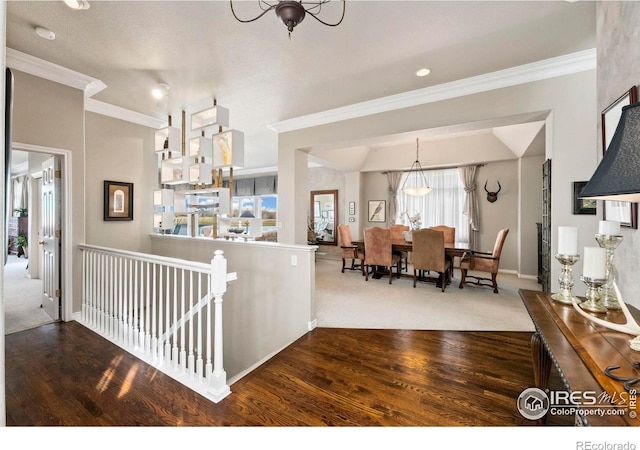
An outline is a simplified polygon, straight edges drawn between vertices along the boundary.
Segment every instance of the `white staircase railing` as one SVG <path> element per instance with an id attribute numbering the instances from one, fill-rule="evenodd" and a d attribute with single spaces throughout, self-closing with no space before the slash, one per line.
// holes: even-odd
<path id="1" fill-rule="evenodd" d="M 221 250 L 217 250 L 210 264 L 88 245 L 81 245 L 83 267 L 81 323 L 102 336 L 197 392 L 216 402 L 230 394 L 223 365 L 222 303 L 228 282 L 236 279 L 236 273 L 227 273 L 227 262 Z"/>

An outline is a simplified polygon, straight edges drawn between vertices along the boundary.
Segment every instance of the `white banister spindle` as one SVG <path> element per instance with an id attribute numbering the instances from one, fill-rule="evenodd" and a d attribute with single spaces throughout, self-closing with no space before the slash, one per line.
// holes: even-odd
<path id="1" fill-rule="evenodd" d="M 135 347 L 139 345 L 138 339 L 139 315 L 139 292 L 138 269 L 138 261 L 132 259 L 132 275 L 133 281 L 131 289 L 132 295 L 132 345 Z"/>
<path id="2" fill-rule="evenodd" d="M 118 277 L 119 275 L 118 288 L 119 312 L 119 326 L 118 339 L 120 342 L 124 342 L 125 330 L 125 286 L 124 279 L 125 267 L 124 258 L 120 257 L 118 262 L 119 264 Z"/>
<path id="3" fill-rule="evenodd" d="M 156 264 L 152 264 L 152 272 L 153 276 L 152 283 L 152 303 L 151 326 L 151 351 L 155 360 L 158 356 L 157 351 L 158 338 L 157 340 L 157 304 L 159 300 L 157 296 L 157 268 Z"/>
<path id="4" fill-rule="evenodd" d="M 158 332 L 157 336 L 158 340 L 157 346 L 158 344 L 158 356 L 159 360 L 163 360 L 163 344 L 164 346 L 162 335 L 163 337 L 163 307 L 164 303 L 163 288 L 163 274 L 164 270 L 163 266 L 159 266 L 159 282 L 158 284 L 159 288 L 158 311 L 159 316 L 158 321 Z"/>
<path id="5" fill-rule="evenodd" d="M 197 351 L 196 370 L 196 374 L 200 382 L 204 378 L 203 371 L 203 346 L 202 342 L 203 338 L 202 333 L 202 314 L 203 308 L 199 308 L 197 312 Z M 203 298 L 202 293 L 203 282 L 202 277 L 202 273 L 198 273 L 198 298 L 200 302 Z"/>
<path id="6" fill-rule="evenodd" d="M 180 327 L 180 345 L 179 364 L 182 372 L 186 373 L 187 364 L 186 363 L 186 357 L 185 326 L 183 323 Z M 180 299 L 180 316 L 184 320 L 186 311 L 185 308 L 185 301 L 187 285 L 185 283 L 185 270 L 181 268 L 181 281 L 182 285 Z M 175 325 L 178 322 L 174 322 Z"/>
<path id="7" fill-rule="evenodd" d="M 178 341 L 177 343 L 178 332 L 177 325 L 178 315 L 178 269 L 174 267 L 173 272 L 173 315 L 172 338 L 172 349 L 171 356 L 173 368 L 176 369 L 178 362 Z"/>
<path id="8" fill-rule="evenodd" d="M 205 375 L 208 382 L 212 371 L 212 364 L 211 355 L 212 351 L 211 334 L 211 316 L 212 312 L 211 307 L 211 303 L 212 302 L 208 301 L 206 307 L 206 314 L 205 318 L 206 322 L 206 352 Z M 213 275 L 210 273 L 207 278 L 208 286 L 207 290 L 209 296 L 212 291 L 212 283 L 211 279 Z"/>
<path id="9" fill-rule="evenodd" d="M 81 322 L 191 388 L 217 402 L 230 393 L 223 365 L 223 324 L 222 304 L 228 281 L 235 279 L 235 274 L 226 274 L 227 264 L 222 251 L 216 251 L 211 265 L 81 244 L 83 273 L 81 290 L 82 298 Z"/>
<path id="10" fill-rule="evenodd" d="M 108 255 L 107 259 L 107 263 L 106 270 L 108 279 L 107 288 L 108 309 L 107 322 L 107 336 L 113 336 L 113 304 L 114 300 L 113 291 L 113 265 L 112 267 L 113 259 L 113 255 Z"/>
<path id="11" fill-rule="evenodd" d="M 99 281 L 99 298 L 98 300 L 99 322 L 98 326 L 101 331 L 105 331 L 105 305 L 106 297 L 105 290 L 106 282 L 105 280 L 106 276 L 106 272 L 104 269 L 105 259 L 106 255 L 103 253 L 99 253 L 99 269 L 98 273 Z"/>
<path id="12" fill-rule="evenodd" d="M 169 300 L 171 291 L 170 286 L 170 269 L 171 268 L 167 267 L 167 273 L 165 279 L 166 284 L 165 291 L 165 328 L 164 341 L 165 345 L 164 352 L 164 357 L 166 361 L 170 362 L 171 358 L 170 325 L 171 315 L 171 311 L 170 309 L 171 303 Z"/>
<path id="13" fill-rule="evenodd" d="M 194 292 L 195 288 L 194 283 L 194 275 L 193 271 L 189 271 L 189 283 L 190 287 L 189 292 L 189 316 L 188 320 L 189 328 L 189 341 L 187 347 L 188 347 L 187 368 L 192 378 L 195 374 L 194 366 L 195 364 L 195 359 L 193 350 L 194 340 L 194 321 L 193 317 L 194 313 Z"/>

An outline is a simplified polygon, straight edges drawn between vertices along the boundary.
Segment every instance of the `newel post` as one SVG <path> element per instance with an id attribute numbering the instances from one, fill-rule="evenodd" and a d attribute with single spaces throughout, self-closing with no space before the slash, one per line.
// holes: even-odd
<path id="1" fill-rule="evenodd" d="M 223 330 L 222 309 L 223 295 L 226 291 L 227 287 L 227 282 L 236 279 L 236 273 L 227 274 L 227 262 L 223 255 L 223 250 L 215 250 L 214 257 L 211 261 L 211 294 L 214 300 L 214 337 L 213 370 L 209 383 L 209 388 L 207 392 L 216 402 L 227 396 L 231 392 L 226 380 L 226 373 L 223 367 Z"/>

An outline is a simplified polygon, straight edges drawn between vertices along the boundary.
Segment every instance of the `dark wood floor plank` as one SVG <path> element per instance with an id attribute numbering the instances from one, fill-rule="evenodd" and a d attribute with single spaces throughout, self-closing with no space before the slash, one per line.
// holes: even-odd
<path id="1" fill-rule="evenodd" d="M 60 426 L 339 426 L 507 426 L 534 425 L 519 414 L 516 408 L 517 395 L 533 384 L 529 345 L 532 333 L 517 333 L 393 330 L 315 329 L 230 387 L 233 393 L 218 404 L 213 403 L 75 322 L 52 324 L 6 336 L 7 426 L 47 425 Z"/>

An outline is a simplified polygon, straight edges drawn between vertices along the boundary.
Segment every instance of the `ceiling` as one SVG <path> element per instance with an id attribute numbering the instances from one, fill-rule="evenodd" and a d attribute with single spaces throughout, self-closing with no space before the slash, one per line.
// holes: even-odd
<path id="1" fill-rule="evenodd" d="M 61 1 L 7 1 L 7 47 L 93 77 L 107 86 L 91 98 L 163 120 L 178 110 L 194 111 L 214 100 L 230 110 L 230 127 L 245 133 L 245 161 L 247 170 L 277 166 L 277 133 L 270 125 L 322 112 L 455 81 L 576 52 L 595 48 L 595 1 L 347 1 L 343 24 L 329 28 L 308 17 L 290 35 L 272 11 L 253 23 L 243 24 L 233 18 L 228 1 L 91 1 L 89 10 L 73 11 Z M 476 135 L 491 135 L 512 151 L 514 158 L 528 149 L 542 126 L 539 117 L 523 119 L 526 129 L 518 129 L 519 123 L 497 126 L 428 130 L 380 139 L 376 142 L 352 142 L 313 152 L 315 161 L 344 170 L 373 170 L 377 153 L 403 150 L 408 156 L 400 164 L 407 167 L 384 167 L 388 169 L 408 168 L 415 156 L 415 139 L 466 139 Z M 251 18 L 260 11 L 257 1 L 233 2 L 238 17 Z M 339 17 L 342 3 L 334 1 L 323 7 L 322 18 L 329 22 Z M 168 97 L 158 102 L 149 93 L 158 81 L 170 84 Z M 55 31 L 55 40 L 44 40 L 34 33 L 37 26 Z M 431 75 L 421 78 L 414 73 L 425 66 L 431 69 Z"/>

